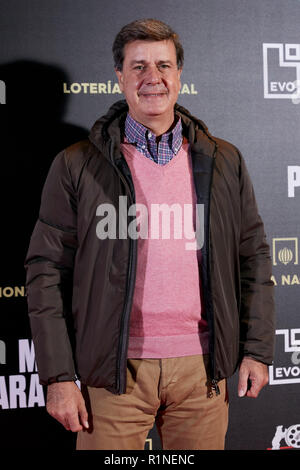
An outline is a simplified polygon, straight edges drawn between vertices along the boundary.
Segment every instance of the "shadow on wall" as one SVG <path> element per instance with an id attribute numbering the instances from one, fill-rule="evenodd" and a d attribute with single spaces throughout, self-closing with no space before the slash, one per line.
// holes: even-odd
<path id="1" fill-rule="evenodd" d="M 58 67 L 31 61 L 22 60 L 0 65 L 0 95 L 5 83 L 6 104 L 0 105 L 0 149 L 1 233 L 1 251 L 0 288 L 7 286 L 13 291 L 15 286 L 20 287 L 25 286 L 25 275 L 24 262 L 31 234 L 38 216 L 42 189 L 51 163 L 57 153 L 73 143 L 86 138 L 89 132 L 82 128 L 63 121 L 68 97 L 63 92 L 63 82 L 68 81 L 65 72 Z M 10 410 L 1 417 L 6 431 L 0 444 L 4 448 L 23 448 L 54 449 L 59 448 L 74 449 L 76 435 L 69 433 L 57 422 L 47 414 L 44 407 L 35 407 L 30 410 L 22 409 Z M 20 296 L 7 298 L 1 299 L 1 338 L 7 345 L 6 363 L 4 373 L 8 376 L 18 373 L 19 362 L 17 345 L 20 338 L 30 338 L 30 332 L 26 298 Z M 31 374 L 26 375 L 26 380 L 30 380 Z"/>
<path id="2" fill-rule="evenodd" d="M 62 85 L 68 78 L 63 70 L 55 66 L 31 61 L 22 60 L 0 65 L 0 79 L 5 83 L 6 99 L 6 104 L 0 106 L 1 152 L 1 201 L 2 205 L 1 258 L 1 278 L 7 282 L 24 279 L 24 260 L 27 250 L 31 233 L 38 215 L 42 188 L 51 163 L 56 154 L 67 146 L 88 136 L 88 131 L 78 126 L 63 122 L 66 107 L 67 95 L 63 94 Z"/>

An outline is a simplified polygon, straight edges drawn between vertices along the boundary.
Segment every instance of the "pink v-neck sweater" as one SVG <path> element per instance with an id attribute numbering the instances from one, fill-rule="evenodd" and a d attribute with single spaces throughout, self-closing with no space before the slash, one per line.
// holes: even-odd
<path id="1" fill-rule="evenodd" d="M 195 232 L 195 221 L 196 199 L 188 144 L 183 144 L 180 151 L 165 165 L 159 165 L 143 155 L 132 144 L 122 143 L 121 149 L 132 173 L 136 196 L 137 219 L 142 238 L 138 238 L 138 248 L 136 282 L 131 313 L 128 358 L 159 358 L 176 357 L 208 353 L 208 334 L 207 323 L 203 317 L 201 306 L 200 283 L 197 257 L 201 254 L 200 250 L 186 248 L 195 238 L 191 239 L 191 231 Z M 170 207 L 178 203 L 175 222 L 171 215 L 171 224 L 162 224 L 168 221 L 167 217 L 154 218 L 158 205 L 166 204 Z M 184 217 L 184 203 L 190 208 L 186 213 L 190 214 L 189 225 Z M 143 204 L 143 210 L 139 210 L 139 204 Z M 169 227 L 171 232 L 162 232 Z"/>

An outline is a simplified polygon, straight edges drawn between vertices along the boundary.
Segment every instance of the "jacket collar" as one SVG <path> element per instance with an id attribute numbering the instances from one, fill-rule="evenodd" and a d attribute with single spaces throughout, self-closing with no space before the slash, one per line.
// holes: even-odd
<path id="1" fill-rule="evenodd" d="M 93 126 L 89 135 L 89 140 L 113 163 L 122 158 L 120 150 L 121 136 L 124 129 L 128 108 L 127 102 L 124 99 L 113 104 L 109 109 L 106 115 L 99 118 Z M 217 148 L 217 144 L 209 132 L 206 125 L 200 120 L 193 116 L 182 106 L 175 104 L 175 112 L 179 114 L 182 122 L 183 134 L 188 140 L 191 146 L 191 151 L 195 157 L 203 155 L 213 158 Z"/>

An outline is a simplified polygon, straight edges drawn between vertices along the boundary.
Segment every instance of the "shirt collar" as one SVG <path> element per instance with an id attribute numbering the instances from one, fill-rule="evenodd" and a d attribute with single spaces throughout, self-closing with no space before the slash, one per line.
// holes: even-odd
<path id="1" fill-rule="evenodd" d="M 150 142 L 156 142 L 156 135 L 151 132 L 150 130 L 140 123 L 133 119 L 131 115 L 128 112 L 125 123 L 125 136 L 128 143 L 136 144 L 137 148 L 140 149 L 147 148 Z M 172 130 L 162 135 L 160 141 L 166 145 L 167 143 L 171 152 L 175 155 L 177 154 L 182 144 L 182 125 L 180 116 L 178 116 L 176 124 Z"/>

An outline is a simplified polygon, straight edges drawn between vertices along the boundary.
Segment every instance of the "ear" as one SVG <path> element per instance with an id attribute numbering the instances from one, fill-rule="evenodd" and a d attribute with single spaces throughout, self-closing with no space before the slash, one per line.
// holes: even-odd
<path id="1" fill-rule="evenodd" d="M 122 71 L 115 69 L 115 72 L 117 76 L 119 85 L 121 91 L 122 93 L 124 88 L 123 85 L 123 75 Z"/>

